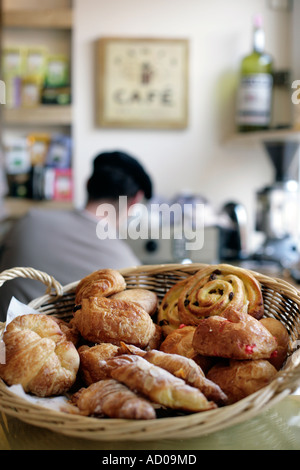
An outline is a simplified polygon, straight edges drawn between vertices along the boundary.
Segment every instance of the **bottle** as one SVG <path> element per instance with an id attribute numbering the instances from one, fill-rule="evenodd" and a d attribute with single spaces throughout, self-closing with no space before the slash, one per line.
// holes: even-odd
<path id="1" fill-rule="evenodd" d="M 236 121 L 239 132 L 243 132 L 268 129 L 271 122 L 272 100 L 273 78 L 272 74 L 273 68 L 273 60 L 271 56 L 264 51 L 265 43 L 265 36 L 261 16 L 256 15 L 254 19 L 253 42 L 253 49 L 251 54 L 244 57 L 241 63 L 240 77 L 240 81 L 238 93 Z"/>

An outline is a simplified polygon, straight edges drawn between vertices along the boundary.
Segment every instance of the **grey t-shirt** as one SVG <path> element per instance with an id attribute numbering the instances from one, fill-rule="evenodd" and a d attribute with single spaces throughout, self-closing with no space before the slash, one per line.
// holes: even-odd
<path id="1" fill-rule="evenodd" d="M 5 241 L 0 263 L 0 272 L 6 269 L 16 267 L 30 267 L 43 271 L 52 276 L 64 286 L 80 279 L 94 271 L 103 268 L 119 269 L 139 265 L 140 262 L 124 241 L 116 239 L 99 239 L 96 232 L 97 222 L 83 212 L 73 211 L 33 209 L 15 224 Z M 27 303 L 45 293 L 46 286 L 39 281 L 19 278 L 7 281 L 0 288 L 0 320 L 5 321 L 8 304 L 13 296 L 22 302 Z"/>

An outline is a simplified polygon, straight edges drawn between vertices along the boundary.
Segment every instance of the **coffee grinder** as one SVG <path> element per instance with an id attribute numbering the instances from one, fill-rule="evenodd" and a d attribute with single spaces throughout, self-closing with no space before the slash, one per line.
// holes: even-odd
<path id="1" fill-rule="evenodd" d="M 275 179 L 274 183 L 259 190 L 257 196 L 256 230 L 263 232 L 265 238 L 263 244 L 257 251 L 253 257 L 261 262 L 272 262 L 280 265 L 281 268 L 288 268 L 298 261 L 299 257 L 298 252 L 299 220 L 299 191 L 298 174 L 299 170 L 298 153 L 299 143 L 292 141 L 266 141 L 264 146 L 270 159 L 273 164 L 275 172 Z"/>

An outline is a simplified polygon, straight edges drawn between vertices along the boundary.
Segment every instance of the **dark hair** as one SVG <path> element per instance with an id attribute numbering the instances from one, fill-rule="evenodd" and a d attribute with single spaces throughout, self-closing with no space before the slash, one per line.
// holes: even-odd
<path id="1" fill-rule="evenodd" d="M 142 166 L 138 161 L 129 155 L 123 152 L 116 151 L 114 152 L 104 152 L 95 157 L 93 165 L 93 172 L 87 184 L 87 188 L 89 200 L 96 200 L 104 198 L 109 199 L 115 199 L 121 196 L 134 197 L 139 190 L 143 191 L 146 198 L 151 200 L 152 194 L 152 186 L 151 179 Z"/>

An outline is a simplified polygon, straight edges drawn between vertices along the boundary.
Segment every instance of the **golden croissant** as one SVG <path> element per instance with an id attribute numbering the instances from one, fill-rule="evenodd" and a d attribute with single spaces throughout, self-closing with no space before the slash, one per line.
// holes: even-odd
<path id="1" fill-rule="evenodd" d="M 3 335 L 3 341 L 5 345 L 5 359 L 4 363 L 0 364 L 0 376 L 8 385 L 21 384 L 25 392 L 31 393 L 38 396 L 43 397 L 63 394 L 74 384 L 79 366 L 79 355 L 73 343 L 68 341 L 58 325 L 52 318 L 42 314 L 28 314 L 17 317 L 7 325 L 6 330 Z"/>
<path id="2" fill-rule="evenodd" d="M 78 306 L 83 301 L 81 300 L 85 298 L 102 296 L 106 297 L 108 296 L 124 290 L 126 288 L 126 284 L 125 280 L 121 274 L 117 270 L 111 269 L 103 269 L 94 272 L 83 278 L 78 284 L 76 288 L 75 295 L 75 302 Z"/>

